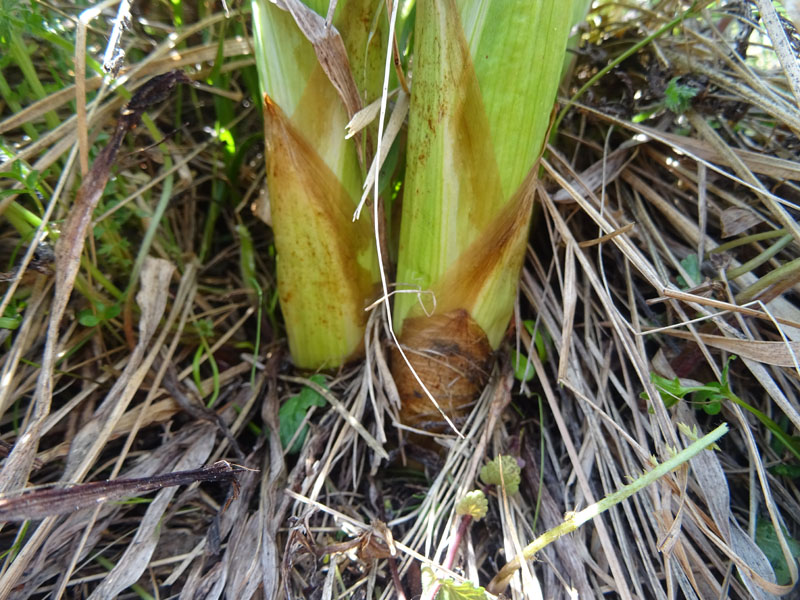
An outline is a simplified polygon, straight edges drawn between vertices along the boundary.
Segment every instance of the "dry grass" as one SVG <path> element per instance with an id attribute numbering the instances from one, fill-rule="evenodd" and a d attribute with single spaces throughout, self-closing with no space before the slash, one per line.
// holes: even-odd
<path id="1" fill-rule="evenodd" d="M 462 429 L 465 440 L 442 436 L 443 456 L 430 458 L 403 444 L 399 401 L 387 366 L 389 337 L 381 310 L 373 311 L 365 339 L 367 361 L 333 376 L 321 391 L 329 405 L 310 413 L 311 431 L 298 456 L 283 453 L 277 433 L 279 406 L 310 382 L 291 369 L 269 300 L 274 292 L 268 230 L 250 216 L 249 205 L 265 182 L 258 145 L 243 153 L 237 180 L 228 180 L 221 144 L 207 133 L 215 119 L 213 93 L 236 102 L 241 131 L 259 131 L 261 117 L 245 103 L 249 43 L 230 34 L 246 15 L 218 13 L 198 18 L 169 37 L 172 26 L 135 27 L 128 39 L 145 50 L 109 88 L 94 76 L 32 102 L 16 113 L 4 105 L 0 133 L 16 159 L 45 174 L 42 216 L 45 224 L 62 224 L 96 151 L 126 100 L 113 89 L 134 90 L 156 73 L 185 67 L 194 81 L 229 74 L 227 90 L 185 89 L 150 112 L 153 124 L 133 130 L 117 162 L 113 194 L 94 215 L 93 228 L 129 210 L 121 234 L 132 242 L 124 268 L 111 264 L 100 248 L 114 239 L 89 236 L 74 289 L 50 275 L 17 276 L 34 257 L 35 243 L 4 220 L 0 237 L 4 258 L 16 247 L 32 248 L 10 265 L 0 312 L 26 301 L 17 330 L 0 330 L 0 440 L 14 448 L 1 466 L 0 489 L 10 499 L 23 487 L 146 476 L 196 468 L 224 459 L 259 471 L 240 472 L 238 496 L 223 511 L 231 486 L 208 484 L 164 488 L 145 503 L 104 503 L 30 522 L 1 525 L 0 597 L 391 598 L 399 577 L 409 597 L 419 593 L 420 567 L 441 565 L 457 523 L 453 503 L 478 484 L 477 473 L 488 457 L 512 453 L 523 464 L 521 493 L 491 496 L 489 515 L 471 528 L 452 577 L 485 584 L 507 560 L 548 527 L 628 483 L 655 456 L 661 461 L 689 441 L 679 423 L 707 432 L 724 419 L 732 428 L 720 446 L 551 546 L 523 568 L 506 593 L 512 598 L 673 598 L 766 598 L 789 593 L 798 577 L 793 558 L 781 586 L 762 551 L 764 534 L 796 542 L 800 528 L 797 459 L 752 412 L 729 400 L 712 416 L 685 400 L 668 409 L 659 397 L 650 373 L 691 383 L 718 382 L 731 352 L 730 384 L 737 397 L 794 436 L 800 428 L 798 270 L 798 169 L 797 35 L 784 21 L 766 31 L 747 3 L 736 13 L 702 11 L 611 70 L 571 108 L 545 158 L 537 188 L 541 212 L 521 281 L 516 323 L 490 383 Z M 605 63 L 673 18 L 679 4 L 666 2 L 653 11 L 612 4 L 597 13 L 585 35 L 592 50 L 578 54 L 562 103 Z M 256 238 L 255 271 L 268 310 L 256 312 L 257 297 L 240 269 L 241 224 Z M 511 375 L 507 347 L 529 354 L 538 378 L 522 384 Z M 663 107 L 671 77 L 697 92 L 679 115 Z M 95 328 L 79 324 L 76 316 L 100 302 L 122 310 Z M 207 232 L 215 184 L 238 190 Z M 545 360 L 539 359 L 522 321 L 530 319 L 549 341 Z M 95 20 L 87 31 L 89 46 L 103 39 L 105 23 Z M 31 196 L 0 196 L 0 213 L 16 201 L 34 207 Z M 777 60 L 772 45 L 786 31 L 790 51 Z M 76 89 L 92 95 L 86 112 L 72 105 Z M 35 55 L 42 79 L 49 80 L 43 53 Z M 61 323 L 51 321 L 60 301 L 67 309 Z M 43 122 L 50 112 L 59 116 L 52 128 Z"/>

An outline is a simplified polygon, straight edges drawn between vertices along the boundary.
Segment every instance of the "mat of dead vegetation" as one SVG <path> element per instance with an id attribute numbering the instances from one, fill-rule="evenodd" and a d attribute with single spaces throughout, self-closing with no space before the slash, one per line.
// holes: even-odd
<path id="1" fill-rule="evenodd" d="M 548 547 L 522 568 L 505 593 L 510 598 L 768 598 L 793 593 L 800 550 L 800 404 L 798 400 L 800 229 L 796 221 L 800 196 L 800 39 L 788 16 L 762 0 L 711 4 L 675 21 L 690 4 L 603 3 L 591 11 L 559 98 L 558 134 L 551 139 L 537 184 L 538 216 L 520 283 L 518 308 L 489 385 L 462 429 L 466 439 L 442 436 L 442 455 L 425 455 L 403 444 L 397 395 L 387 368 L 387 326 L 379 310 L 370 316 L 364 363 L 314 377 L 291 368 L 276 304 L 271 231 L 250 212 L 264 188 L 262 127 L 246 5 L 210 11 L 205 6 L 136 6 L 122 38 L 126 54 L 105 57 L 115 79 L 73 69 L 86 54 L 99 73 L 118 4 L 3 6 L 0 93 L 0 293 L 0 523 L 0 598 L 411 598 L 420 595 L 423 570 L 485 586 L 499 569 L 540 533 L 626 484 L 648 467 L 724 421 L 731 429 L 717 446 Z M 489 487 L 489 513 L 470 529 L 451 572 L 440 571 L 457 523 L 453 504 L 478 486 L 480 466 L 501 453 L 514 456 L 523 470 L 520 492 L 509 495 Z M 53 253 L 47 232 L 71 236 L 78 251 Z"/>

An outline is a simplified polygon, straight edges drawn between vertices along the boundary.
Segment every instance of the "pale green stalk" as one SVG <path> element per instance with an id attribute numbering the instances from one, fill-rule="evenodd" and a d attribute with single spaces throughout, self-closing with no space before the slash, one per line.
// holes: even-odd
<path id="1" fill-rule="evenodd" d="M 435 292 L 437 313 L 463 309 L 481 326 L 493 348 L 498 346 L 509 321 L 526 243 L 533 198 L 530 182 L 526 181 L 541 153 L 550 120 L 564 56 L 572 11 L 571 0 L 487 0 L 483 1 L 419 0 L 417 5 L 412 92 L 397 281 L 401 287 Z M 401 334 L 405 318 L 424 315 L 416 294 L 400 294 L 395 301 L 395 327 Z"/>
<path id="2" fill-rule="evenodd" d="M 360 197 L 363 167 L 359 162 L 359 149 L 365 160 L 369 154 L 368 144 L 362 139 L 362 147 L 357 150 L 355 143 L 344 139 L 345 126 L 349 119 L 345 106 L 320 65 L 311 43 L 303 36 L 291 15 L 267 0 L 252 1 L 257 65 L 265 103 L 265 126 L 267 173 L 272 222 L 277 253 L 278 291 L 292 357 L 298 367 L 312 369 L 335 367 L 361 353 L 365 319 L 364 309 L 376 292 L 377 261 L 372 238 L 372 228 L 368 218 L 352 223 L 352 214 Z M 352 0 L 340 2 L 333 22 L 342 35 L 357 86 L 362 93 L 362 104 L 374 90 L 374 67 L 380 57 L 377 48 L 384 43 L 379 30 L 370 38 L 374 13 L 383 6 L 379 0 Z M 325 15 L 329 4 L 326 0 L 306 2 L 318 14 Z"/>

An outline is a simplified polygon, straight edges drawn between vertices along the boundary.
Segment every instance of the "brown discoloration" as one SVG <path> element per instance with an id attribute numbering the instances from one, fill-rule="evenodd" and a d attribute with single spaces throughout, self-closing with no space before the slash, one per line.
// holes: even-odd
<path id="1" fill-rule="evenodd" d="M 492 349 L 486 336 L 478 324 L 462 308 L 447 313 L 406 319 L 401 342 L 405 352 L 416 372 L 450 419 L 457 421 L 466 417 L 487 382 L 492 364 Z M 404 424 L 429 431 L 444 432 L 448 428 L 442 416 L 421 389 L 396 348 L 392 348 L 391 358 L 392 373 L 402 402 L 401 418 Z"/>
<path id="2" fill-rule="evenodd" d="M 183 72 L 178 70 L 175 70 L 156 76 L 150 79 L 135 92 L 130 100 L 122 111 L 123 115 L 135 114 L 137 122 L 142 112 L 148 108 L 167 99 L 170 95 L 175 87 L 180 83 L 190 84 L 192 80 Z"/>
<path id="3" fill-rule="evenodd" d="M 525 181 L 515 196 L 485 229 L 480 236 L 467 248 L 430 289 L 436 297 L 438 312 L 449 313 L 458 309 L 464 309 L 474 318 L 479 320 L 490 338 L 491 347 L 496 348 L 499 344 L 510 317 L 510 304 L 507 311 L 500 311 L 496 305 L 480 315 L 482 297 L 499 297 L 512 299 L 524 257 L 534 198 L 530 181 Z M 403 324 L 402 334 L 404 338 L 407 325 L 413 318 L 425 318 L 421 308 L 418 304 L 409 311 L 409 317 Z"/>
<path id="4" fill-rule="evenodd" d="M 372 523 L 370 529 L 364 531 L 354 539 L 339 543 L 335 543 L 315 549 L 315 554 L 319 557 L 331 554 L 346 553 L 355 548 L 356 554 L 360 560 L 367 564 L 374 560 L 386 559 L 396 555 L 393 538 L 390 530 L 384 522 L 377 520 Z"/>
<path id="5" fill-rule="evenodd" d="M 507 204 L 499 215 L 488 225 L 484 224 L 484 231 L 460 256 L 434 287 L 440 307 L 445 311 L 451 309 L 450 302 L 454 302 L 463 307 L 470 307 L 476 304 L 483 293 L 485 284 L 490 277 L 502 269 L 504 263 L 519 262 L 519 267 L 510 270 L 509 275 L 516 283 L 524 252 L 519 248 L 527 243 L 527 236 L 533 203 L 533 194 L 523 187 L 518 195 Z"/>

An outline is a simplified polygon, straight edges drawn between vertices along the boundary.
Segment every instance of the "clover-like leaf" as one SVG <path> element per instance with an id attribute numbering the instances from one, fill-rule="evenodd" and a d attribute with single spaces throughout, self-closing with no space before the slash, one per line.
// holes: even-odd
<path id="1" fill-rule="evenodd" d="M 486 514 L 488 510 L 488 501 L 481 490 L 473 490 L 465 495 L 456 505 L 456 513 L 460 515 L 468 515 L 477 521 L 483 518 Z"/>
<path id="2" fill-rule="evenodd" d="M 518 491 L 521 479 L 520 474 L 521 470 L 516 460 L 513 456 L 505 455 L 500 455 L 482 468 L 480 473 L 480 477 L 483 482 L 488 485 L 495 485 L 499 486 L 504 485 L 508 494 L 512 494 Z"/>
<path id="3" fill-rule="evenodd" d="M 694 396 L 694 401 L 698 406 L 702 408 L 705 413 L 711 415 L 716 415 L 721 411 L 722 403 L 726 396 L 711 390 L 700 390 Z"/>
<path id="4" fill-rule="evenodd" d="M 651 380 L 660 393 L 662 400 L 667 408 L 669 408 L 677 403 L 681 399 L 691 391 L 689 388 L 683 386 L 678 378 L 670 379 L 660 376 L 653 372 L 651 375 Z M 644 393 L 645 399 L 649 399 L 645 391 Z"/>

